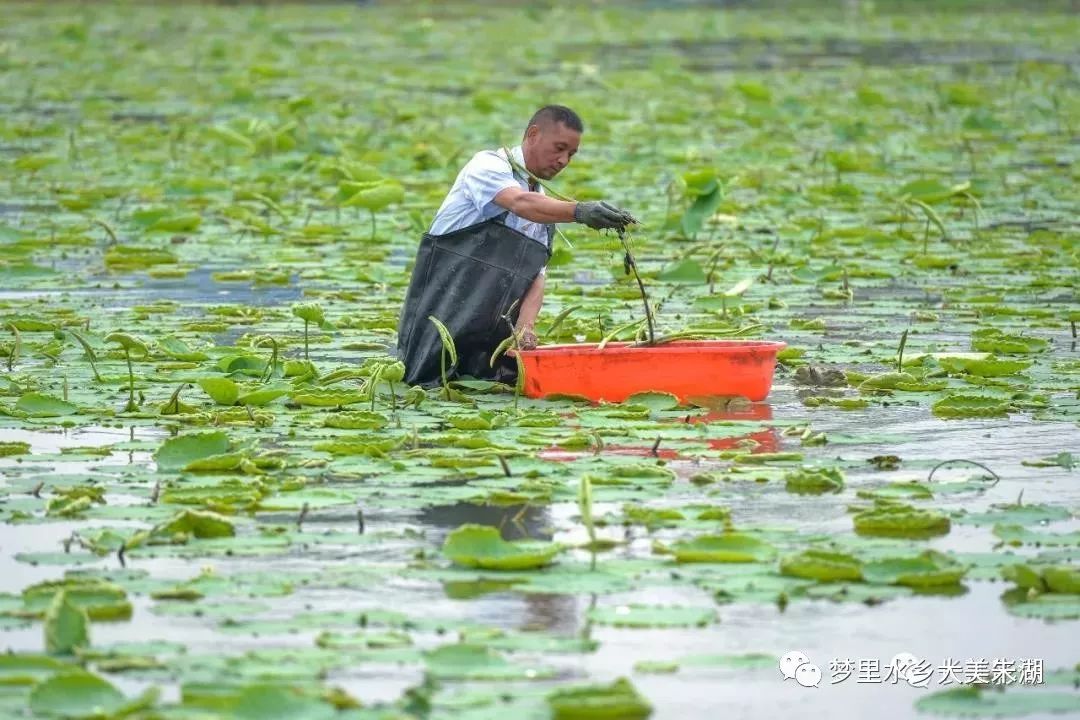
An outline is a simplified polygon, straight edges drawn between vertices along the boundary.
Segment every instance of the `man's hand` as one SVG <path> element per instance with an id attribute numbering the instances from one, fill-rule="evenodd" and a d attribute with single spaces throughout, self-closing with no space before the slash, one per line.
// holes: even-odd
<path id="1" fill-rule="evenodd" d="M 538 344 L 538 339 L 532 327 L 524 327 L 518 330 L 518 348 L 522 350 L 531 350 L 536 348 Z"/>
<path id="2" fill-rule="evenodd" d="M 593 229 L 599 230 L 604 229 L 623 229 L 626 225 L 636 223 L 636 219 L 628 213 L 602 201 L 577 202 L 574 212 L 574 218 L 576 222 L 584 224 Z"/>

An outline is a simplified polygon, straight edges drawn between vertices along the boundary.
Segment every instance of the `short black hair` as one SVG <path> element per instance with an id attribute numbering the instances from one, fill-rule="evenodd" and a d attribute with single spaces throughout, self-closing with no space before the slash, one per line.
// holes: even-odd
<path id="1" fill-rule="evenodd" d="M 579 133 L 584 133 L 584 128 L 581 118 L 571 109 L 562 105 L 546 105 L 535 112 L 526 127 L 526 132 L 530 126 L 547 122 L 562 123 L 568 128 Z"/>

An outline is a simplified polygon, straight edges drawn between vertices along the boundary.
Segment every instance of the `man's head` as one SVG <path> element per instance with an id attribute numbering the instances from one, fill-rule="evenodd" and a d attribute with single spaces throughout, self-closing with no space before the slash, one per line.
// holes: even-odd
<path id="1" fill-rule="evenodd" d="M 525 131 L 522 146 L 526 168 L 540 179 L 551 179 L 567 166 L 578 148 L 583 128 L 582 119 L 572 110 L 562 105 L 548 105 L 537 111 L 530 120 Z"/>

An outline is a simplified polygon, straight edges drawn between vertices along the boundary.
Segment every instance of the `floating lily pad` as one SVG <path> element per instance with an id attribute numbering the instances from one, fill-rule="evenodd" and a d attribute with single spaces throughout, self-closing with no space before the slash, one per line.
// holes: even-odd
<path id="1" fill-rule="evenodd" d="M 516 664 L 507 660 L 498 652 L 482 645 L 466 643 L 445 645 L 425 653 L 425 664 L 429 673 L 438 678 L 450 680 L 491 680 L 540 679 L 553 677 L 556 673 L 553 669 L 539 665 Z"/>
<path id="2" fill-rule="evenodd" d="M 973 395 L 952 394 L 934 403 L 931 407 L 932 413 L 936 416 L 944 418 L 960 418 L 1001 417 L 1008 414 L 1009 406 L 1008 401 L 997 398 Z"/>
<path id="3" fill-rule="evenodd" d="M 231 445 L 228 435 L 221 431 L 188 434 L 166 440 L 156 452 L 154 457 L 159 470 L 169 472 L 181 470 L 192 463 L 212 456 L 226 454 L 229 450 Z"/>
<path id="4" fill-rule="evenodd" d="M 784 475 L 785 487 L 788 492 L 799 494 L 819 494 L 840 492 L 844 487 L 844 479 L 843 474 L 838 468 L 824 467 L 816 468 L 804 467 Z"/>
<path id="5" fill-rule="evenodd" d="M 79 670 L 57 674 L 37 685 L 30 693 L 29 708 L 37 715 L 45 717 L 74 718 L 93 718 L 105 716 L 123 716 L 149 706 L 156 700 L 156 692 L 152 691 L 132 701 L 109 683 L 96 675 Z"/>
<path id="6" fill-rule="evenodd" d="M 871 561 L 866 563 L 862 570 L 865 579 L 868 583 L 901 585 L 916 588 L 924 588 L 954 585 L 960 582 L 967 573 L 967 567 L 938 552 L 928 551 L 914 557 L 897 557 Z"/>
<path id="7" fill-rule="evenodd" d="M 1053 713 L 1080 712 L 1080 694 L 1011 689 L 1005 690 L 965 686 L 935 692 L 917 700 L 914 707 L 919 711 L 939 715 L 957 717 L 1020 717 L 1035 713 Z"/>
<path id="8" fill-rule="evenodd" d="M 468 524 L 460 527 L 448 535 L 443 547 L 443 553 L 456 564 L 466 567 L 501 570 L 521 570 L 541 567 L 549 564 L 562 548 L 559 544 L 537 541 L 524 541 L 510 542 L 503 540 L 495 527 Z"/>
<path id="9" fill-rule="evenodd" d="M 754 536 L 740 533 L 724 533 L 726 534 L 701 536 L 690 541 L 676 543 L 671 546 L 672 554 L 679 563 L 726 563 L 765 562 L 776 556 L 776 548 L 768 543 Z"/>
<path id="10" fill-rule="evenodd" d="M 27 417 L 40 418 L 60 417 L 76 413 L 78 409 L 76 405 L 46 394 L 35 392 L 30 392 L 21 396 L 14 406 L 17 411 L 24 413 Z"/>
<path id="11" fill-rule="evenodd" d="M 951 526 L 949 517 L 937 511 L 920 509 L 905 505 L 880 505 L 874 508 L 860 512 L 852 517 L 856 533 L 869 536 L 924 538 L 948 533 Z"/>
<path id="12" fill-rule="evenodd" d="M 553 720 L 642 720 L 649 717 L 653 710 L 652 705 L 638 693 L 628 679 L 620 678 L 608 686 L 582 686 L 556 690 L 549 695 L 547 700 L 551 710 Z"/>
<path id="13" fill-rule="evenodd" d="M 862 565 L 854 556 L 841 553 L 812 549 L 781 559 L 780 572 L 785 575 L 828 582 L 839 581 L 862 580 Z"/>

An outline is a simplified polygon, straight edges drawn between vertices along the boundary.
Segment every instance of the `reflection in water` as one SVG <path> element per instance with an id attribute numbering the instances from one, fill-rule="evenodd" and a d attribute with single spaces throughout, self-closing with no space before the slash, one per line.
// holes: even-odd
<path id="1" fill-rule="evenodd" d="M 658 458 L 664 460 L 675 460 L 685 457 L 679 450 L 664 447 L 660 440 L 654 443 L 639 445 L 604 444 L 598 451 L 594 448 L 569 450 L 556 445 L 540 451 L 539 458 L 557 461 L 570 461 L 590 455 L 615 455 Z M 741 421 L 760 421 L 772 419 L 771 406 L 766 403 L 749 403 L 744 401 L 738 404 L 732 403 L 724 410 L 714 410 L 698 415 L 687 414 L 684 418 L 672 422 L 695 424 Z M 781 444 L 780 437 L 775 428 L 768 427 L 741 435 L 707 440 L 708 448 L 715 450 L 742 450 L 754 453 L 770 453 L 779 451 Z"/>
<path id="2" fill-rule="evenodd" d="M 550 541 L 553 537 L 552 523 L 547 506 L 519 505 L 499 506 L 460 502 L 460 503 L 429 507 L 420 512 L 419 521 L 427 526 L 454 528 L 470 523 L 499 527 L 502 538 L 509 541 L 526 539 Z M 521 618 L 514 621 L 518 629 L 564 633 L 576 631 L 579 622 L 577 600 L 574 595 L 529 593 L 520 595 L 523 606 L 519 612 L 517 607 L 512 611 Z M 506 579 L 490 578 L 444 582 L 444 592 L 450 599 L 473 600 L 476 615 L 487 615 L 489 611 L 484 602 L 503 603 L 507 601 L 506 594 L 513 593 L 516 583 L 512 572 Z M 491 596 L 487 599 L 474 600 L 483 596 Z"/>
<path id="3" fill-rule="evenodd" d="M 512 505 L 483 505 L 466 502 L 460 502 L 455 504 L 432 506 L 421 511 L 419 520 L 422 524 L 437 527 L 454 528 L 470 523 L 498 527 L 504 540 L 532 539 L 537 540 L 551 540 L 553 536 L 552 524 L 546 507 L 520 504 Z"/>

